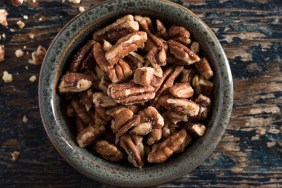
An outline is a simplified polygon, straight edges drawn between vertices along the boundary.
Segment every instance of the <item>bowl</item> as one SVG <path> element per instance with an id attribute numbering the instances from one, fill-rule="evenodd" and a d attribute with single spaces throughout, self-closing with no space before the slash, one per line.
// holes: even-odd
<path id="1" fill-rule="evenodd" d="M 233 86 L 232 77 L 228 61 L 224 52 L 217 38 L 209 27 L 198 17 L 192 12 L 186 8 L 166 0 L 114 0 L 105 2 L 88 10 L 77 16 L 68 23 L 56 37 L 50 46 L 48 50 L 41 68 L 39 86 L 39 101 L 41 117 L 46 131 L 53 145 L 70 165 L 83 174 L 97 181 L 118 186 L 142 187 L 156 185 L 171 181 L 193 171 L 197 167 L 212 153 L 221 139 L 228 124 L 232 109 L 233 95 Z M 148 165 L 141 169 L 136 168 L 122 164 L 108 162 L 99 157 L 92 154 L 87 150 L 78 146 L 71 132 L 68 127 L 67 119 L 62 112 L 61 107 L 62 100 L 58 94 L 57 85 L 67 65 L 70 58 L 75 52 L 87 39 L 91 38 L 91 34 L 99 28 L 110 23 L 119 17 L 126 14 L 140 14 L 171 21 L 189 29 L 196 41 L 200 42 L 201 50 L 208 59 L 214 71 L 214 81 L 213 106 L 205 135 L 197 140 L 182 153 L 175 156 L 171 159 L 162 164 L 154 165 Z"/>

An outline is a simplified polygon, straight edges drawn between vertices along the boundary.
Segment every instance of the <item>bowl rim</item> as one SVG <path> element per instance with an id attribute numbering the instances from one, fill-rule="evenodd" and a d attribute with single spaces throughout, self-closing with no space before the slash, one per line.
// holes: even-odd
<path id="1" fill-rule="evenodd" d="M 88 177 L 100 182 L 107 184 L 123 186 L 132 186 L 124 183 L 126 182 L 109 181 L 105 181 L 105 179 L 100 179 L 99 177 L 95 177 L 84 169 L 83 166 L 79 168 L 76 164 L 75 166 L 73 159 L 69 158 L 68 153 L 61 148 L 50 129 L 48 124 L 46 118 L 50 118 L 45 112 L 46 108 L 44 104 L 44 94 L 42 89 L 44 85 L 44 79 L 47 77 L 44 74 L 44 70 L 47 66 L 46 65 L 47 59 L 51 52 L 51 49 L 57 41 L 61 34 L 65 31 L 69 24 L 75 21 L 82 15 L 102 5 L 115 2 L 121 2 L 118 0 L 108 0 L 90 8 L 84 12 L 77 15 L 68 22 L 61 30 L 53 40 L 50 45 L 44 58 L 40 72 L 39 81 L 38 93 L 39 99 L 39 105 L 41 117 L 45 130 L 51 142 L 56 149 L 65 160 L 73 167 L 81 173 Z M 227 110 L 222 117 L 225 121 L 221 127 L 222 129 L 214 140 L 214 144 L 212 144 L 210 149 L 205 153 L 206 157 L 196 166 L 198 166 L 213 152 L 215 148 L 218 144 L 222 137 L 228 124 L 231 115 L 233 102 L 233 83 L 231 71 L 228 61 L 223 49 L 213 31 L 195 14 L 187 8 L 185 7 L 167 0 L 160 0 L 162 1 L 154 0 L 150 0 L 152 1 L 166 4 L 168 6 L 175 6 L 184 10 L 198 21 L 201 26 L 208 30 L 208 35 L 215 41 L 217 46 L 219 49 L 221 54 L 224 61 L 225 74 L 227 75 L 226 82 L 228 82 L 229 87 L 224 87 L 224 91 L 229 94 L 222 99 L 222 103 L 226 103 L 227 107 L 222 107 L 221 112 L 224 110 Z M 166 180 L 151 182 L 147 183 L 146 186 L 153 185 L 158 185 L 165 182 L 173 180 L 182 176 L 188 172 L 182 171 L 167 178 Z M 143 0 L 125 0 L 131 2 L 137 2 Z M 134 186 L 145 186 L 139 184 L 139 185 L 135 182 Z M 64 141 L 68 144 L 66 140 Z M 195 169 L 189 170 L 191 171 Z"/>

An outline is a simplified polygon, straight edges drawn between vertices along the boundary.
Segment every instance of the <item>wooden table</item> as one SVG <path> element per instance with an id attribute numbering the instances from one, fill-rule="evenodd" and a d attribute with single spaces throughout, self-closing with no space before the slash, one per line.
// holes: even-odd
<path id="1" fill-rule="evenodd" d="M 174 186 L 213 187 L 239 186 L 247 187 L 251 186 L 274 187 L 282 187 L 282 121 L 281 117 L 282 103 L 282 4 L 281 0 L 177 0 L 176 2 L 189 8 L 196 13 L 213 29 L 220 41 L 230 62 L 234 80 L 234 106 L 232 116 L 225 135 L 214 153 L 199 167 L 192 173 L 160 187 Z M 79 12 L 77 7 L 82 6 L 87 8 L 101 1 L 83 0 L 81 4 L 75 5 L 62 1 L 40 0 L 39 3 L 32 4 L 31 0 L 18 8 L 10 5 L 7 0 L 1 0 L 0 7 L 6 9 L 9 13 L 8 19 L 9 28 L 0 27 L 1 43 L 5 45 L 6 53 L 6 61 L 0 65 L 1 78 L 4 70 L 13 74 L 13 82 L 7 84 L 0 80 L 0 187 L 97 187 L 102 185 L 83 176 L 65 162 L 50 143 L 41 122 L 38 105 L 37 90 L 37 82 L 31 83 L 28 78 L 33 75 L 39 76 L 40 66 L 29 64 L 30 54 L 39 44 L 47 48 L 51 41 L 65 24 Z M 15 49 L 23 49 L 27 54 L 19 58 L 15 56 Z M 17 161 L 13 161 L 11 155 L 13 151 L 20 151 L 20 157 Z M 15 23 L 19 20 L 25 21 L 24 29 L 19 29 Z M 30 32 L 36 33 L 34 39 L 27 37 Z M 25 114 L 29 121 L 25 124 L 22 120 Z M 28 16 L 28 20 L 23 19 L 24 14 Z M 5 39 L 2 34 L 6 35 Z"/>

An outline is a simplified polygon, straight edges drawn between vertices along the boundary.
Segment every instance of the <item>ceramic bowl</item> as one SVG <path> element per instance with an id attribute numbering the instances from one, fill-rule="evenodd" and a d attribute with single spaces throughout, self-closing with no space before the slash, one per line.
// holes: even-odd
<path id="1" fill-rule="evenodd" d="M 224 133 L 228 123 L 232 108 L 233 94 L 233 88 L 232 77 L 228 61 L 220 44 L 213 32 L 203 21 L 188 9 L 169 1 L 151 0 L 115 0 L 105 2 L 88 10 L 72 19 L 62 30 L 53 41 L 48 50 L 41 69 L 39 87 L 39 99 L 41 116 L 46 131 L 51 141 L 55 147 L 70 165 L 83 174 L 99 182 L 120 186 L 140 187 L 141 186 L 151 186 L 171 181 L 193 171 L 197 167 L 211 154 L 216 147 Z M 110 163 L 82 148 L 78 147 L 74 137 L 68 127 L 67 122 L 67 118 L 63 115 L 61 106 L 62 100 L 58 94 L 57 85 L 62 74 L 65 70 L 70 58 L 85 41 L 90 38 L 92 33 L 99 28 L 108 24 L 121 16 L 121 15 L 130 14 L 141 14 L 170 21 L 183 26 L 189 29 L 196 41 L 200 42 L 201 50 L 209 60 L 214 72 L 214 82 L 215 86 L 213 96 L 213 107 L 211 113 L 211 117 L 207 126 L 207 131 L 205 135 L 197 140 L 191 145 L 187 149 L 184 153 L 179 154 L 162 164 L 156 165 L 148 165 L 141 169 L 138 169 L 131 166 L 117 163 Z"/>

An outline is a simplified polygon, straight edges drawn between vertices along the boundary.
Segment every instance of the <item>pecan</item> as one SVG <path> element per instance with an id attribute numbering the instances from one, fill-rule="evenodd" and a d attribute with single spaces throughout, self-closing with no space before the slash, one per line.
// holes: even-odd
<path id="1" fill-rule="evenodd" d="M 126 152 L 128 156 L 128 161 L 134 165 L 136 167 L 141 168 L 144 164 L 144 158 L 143 160 L 144 154 L 144 146 L 142 142 L 143 138 L 142 137 L 126 135 L 122 135 L 120 139 L 120 145 Z"/>
<path id="2" fill-rule="evenodd" d="M 195 102 L 201 106 L 202 107 L 208 107 L 209 108 L 211 104 L 211 99 L 208 97 L 201 94 L 196 98 Z"/>
<path id="3" fill-rule="evenodd" d="M 111 114 L 113 116 L 114 120 L 113 119 L 111 127 L 113 131 L 113 132 L 117 133 L 128 121 L 132 119 L 134 115 L 132 111 L 126 108 L 123 108 Z"/>
<path id="4" fill-rule="evenodd" d="M 139 114 L 141 117 L 141 123 L 149 123 L 153 125 L 151 126 L 155 129 L 161 129 L 164 125 L 164 120 L 160 113 L 159 113 L 157 109 L 152 106 L 149 106 L 139 113 Z"/>
<path id="5" fill-rule="evenodd" d="M 106 108 L 116 106 L 117 104 L 112 98 L 101 92 L 96 92 L 94 93 L 93 94 L 93 102 L 95 105 L 96 106 L 100 106 Z"/>
<path id="6" fill-rule="evenodd" d="M 147 55 L 147 59 L 149 60 L 153 67 L 160 66 L 165 66 L 167 62 L 166 61 L 166 53 L 164 49 L 165 48 L 159 48 L 155 47 L 153 48 L 149 51 Z"/>
<path id="7" fill-rule="evenodd" d="M 167 62 L 168 64 L 179 65 L 183 65 L 181 66 L 186 65 L 188 64 L 186 62 L 176 58 L 175 56 L 169 53 L 167 55 Z"/>
<path id="8" fill-rule="evenodd" d="M 152 145 L 156 143 L 161 140 L 162 136 L 162 129 L 152 129 L 152 131 L 148 134 L 147 143 L 148 145 Z"/>
<path id="9" fill-rule="evenodd" d="M 46 52 L 46 50 L 43 46 L 39 45 L 36 50 L 37 51 L 32 52 L 32 63 L 36 65 L 41 65 L 45 56 Z"/>
<path id="10" fill-rule="evenodd" d="M 174 153 L 180 153 L 185 151 L 186 146 L 190 144 L 192 140 L 191 136 L 187 133 L 187 136 L 186 136 L 184 141 L 180 146 L 179 150 Z"/>
<path id="11" fill-rule="evenodd" d="M 117 136 L 121 136 L 127 132 L 127 131 L 133 127 L 138 127 L 136 126 L 140 125 L 140 116 L 138 116 L 134 115 L 132 119 L 128 120 L 119 130 L 117 133 Z"/>
<path id="12" fill-rule="evenodd" d="M 159 101 L 160 105 L 161 105 L 168 110 L 173 111 L 174 111 L 181 114 L 185 114 L 189 116 L 195 116 L 199 113 L 199 109 L 200 109 L 199 105 L 192 101 L 187 99 L 179 99 L 171 97 L 166 95 L 166 96 L 161 97 Z"/>
<path id="13" fill-rule="evenodd" d="M 5 61 L 5 50 L 3 45 L 0 45 L 0 63 Z"/>
<path id="14" fill-rule="evenodd" d="M 135 72 L 136 69 L 139 68 L 143 67 L 144 59 L 143 57 L 135 52 L 132 52 L 128 54 L 124 59 L 128 64 L 130 67 L 133 73 L 134 72 Z"/>
<path id="15" fill-rule="evenodd" d="M 164 118 L 168 121 L 173 122 L 171 123 L 176 124 L 180 122 L 187 122 L 188 120 L 188 116 L 185 114 L 180 114 L 173 111 L 166 111 L 163 115 Z"/>
<path id="16" fill-rule="evenodd" d="M 15 6 L 19 6 L 23 4 L 23 0 L 11 0 L 12 5 Z"/>
<path id="17" fill-rule="evenodd" d="M 171 132 L 168 126 L 166 124 L 162 129 L 162 137 L 165 138 L 166 138 L 171 135 Z"/>
<path id="18" fill-rule="evenodd" d="M 152 128 L 152 124 L 150 123 L 142 123 L 132 128 L 129 132 L 131 134 L 135 135 L 142 136 L 146 135 L 151 132 Z"/>
<path id="19" fill-rule="evenodd" d="M 105 51 L 102 47 L 102 46 L 99 42 L 95 42 L 93 46 L 93 55 L 95 59 L 97 64 L 102 71 L 106 73 L 111 69 L 114 67 L 109 63 L 105 57 Z"/>
<path id="20" fill-rule="evenodd" d="M 92 127 L 94 126 L 88 126 L 88 127 L 84 129 L 79 132 L 76 138 L 77 142 L 78 143 L 80 147 L 84 147 L 93 143 L 105 132 L 105 127 L 103 126 L 98 126 Z"/>
<path id="21" fill-rule="evenodd" d="M 9 26 L 8 25 L 7 19 L 8 13 L 5 9 L 0 9 L 0 24 L 4 26 L 5 27 Z"/>
<path id="22" fill-rule="evenodd" d="M 89 78 L 89 76 L 79 73 L 66 73 L 62 78 L 61 82 L 59 86 L 59 90 L 61 93 L 72 92 L 79 92 L 84 91 L 90 88 L 92 84 L 92 83 Z"/>
<path id="23" fill-rule="evenodd" d="M 200 137 L 204 135 L 206 130 L 206 126 L 202 124 L 198 123 L 189 123 L 185 125 L 185 129 L 186 129 L 188 133 L 192 134 L 193 136 Z"/>
<path id="24" fill-rule="evenodd" d="M 123 37 L 129 34 L 139 30 L 139 26 L 138 22 L 134 21 L 133 16 L 131 15 L 126 15 L 110 25 L 109 25 L 104 28 L 97 31 L 93 34 L 93 39 L 97 41 L 101 42 L 104 40 L 106 40 L 110 42 L 114 42 Z"/>
<path id="25" fill-rule="evenodd" d="M 197 95 L 202 94 L 208 96 L 210 96 L 213 89 L 213 83 L 210 81 L 205 79 L 203 76 L 195 75 L 192 81 L 192 84 L 195 90 Z"/>
<path id="26" fill-rule="evenodd" d="M 70 70 L 72 72 L 77 72 L 79 70 L 82 63 L 85 58 L 86 58 L 93 46 L 94 42 L 93 40 L 89 40 L 76 54 L 72 60 Z"/>
<path id="27" fill-rule="evenodd" d="M 80 70 L 82 71 L 93 70 L 94 68 L 94 66 L 96 70 L 96 67 L 99 67 L 94 65 L 96 64 L 95 63 L 93 56 L 93 53 L 88 53 L 88 54 L 85 59 L 81 62 L 81 65 Z M 97 70 L 96 71 L 98 77 L 98 73 Z M 98 78 L 100 79 L 100 75 Z"/>
<path id="28" fill-rule="evenodd" d="M 110 50 L 112 48 L 112 44 L 106 40 L 103 40 L 103 48 L 105 52 L 106 50 L 106 52 Z"/>
<path id="29" fill-rule="evenodd" d="M 95 148 L 97 153 L 101 155 L 102 157 L 103 158 L 109 161 L 113 162 L 117 162 L 122 160 L 123 158 L 123 153 L 115 146 L 109 143 L 108 141 L 104 140 L 99 140 L 101 141 L 97 141 L 96 146 Z"/>
<path id="30" fill-rule="evenodd" d="M 202 58 L 199 62 L 195 63 L 196 67 L 198 70 L 205 78 L 206 79 L 208 80 L 209 79 L 213 76 L 213 72 L 211 68 L 209 63 L 206 58 Z"/>
<path id="31" fill-rule="evenodd" d="M 89 111 L 92 106 L 93 94 L 92 90 L 90 89 L 87 90 L 83 92 L 79 93 L 80 99 L 80 101 L 79 99 L 80 104 L 84 105 L 86 109 L 86 111 Z"/>
<path id="32" fill-rule="evenodd" d="M 93 123 L 93 120 L 91 116 L 87 113 L 85 109 L 78 101 L 79 100 L 74 99 L 71 101 L 71 105 L 79 118 L 83 121 L 84 124 L 88 125 Z"/>
<path id="33" fill-rule="evenodd" d="M 186 28 L 179 26 L 173 26 L 169 28 L 169 36 L 174 40 L 182 43 L 186 45 L 191 43 L 190 34 L 190 33 Z"/>
<path id="34" fill-rule="evenodd" d="M 147 39 L 147 35 L 145 32 L 139 31 L 128 35 L 119 39 L 115 45 L 107 52 L 105 56 L 109 63 L 112 65 L 116 64 L 118 61 L 127 55 L 131 52 L 137 50 L 140 46 L 144 44 Z"/>
<path id="35" fill-rule="evenodd" d="M 193 78 L 194 77 L 194 73 L 193 69 L 183 69 L 181 73 L 181 77 L 180 82 L 183 83 L 189 83 L 191 86 Z"/>
<path id="36" fill-rule="evenodd" d="M 178 42 L 173 40 L 169 40 L 168 42 L 170 53 L 174 55 L 175 57 L 176 58 L 183 61 L 187 63 L 187 65 L 192 64 L 200 60 L 199 56 L 190 50 L 189 48 L 182 44 Z"/>
<path id="37" fill-rule="evenodd" d="M 189 98 L 193 96 L 194 92 L 193 88 L 191 87 L 189 83 L 175 83 L 174 85 L 169 88 L 169 91 L 174 97 L 179 98 Z"/>
<path id="38" fill-rule="evenodd" d="M 156 34 L 158 37 L 165 38 L 168 36 L 168 33 L 166 28 L 162 22 L 158 19 L 156 21 L 157 33 Z"/>
<path id="39" fill-rule="evenodd" d="M 155 145 L 152 150 L 148 155 L 148 157 L 147 159 L 149 163 L 161 163 L 167 160 L 172 154 L 180 149 L 183 143 L 184 143 L 187 136 L 187 133 L 185 129 L 182 129 L 182 130 L 172 135 L 167 138 L 162 142 L 158 145 Z"/>
<path id="40" fill-rule="evenodd" d="M 182 66 L 177 66 L 173 69 L 174 68 L 170 68 L 166 69 L 163 75 L 163 83 L 164 83 L 161 87 L 156 89 L 156 92 L 157 94 L 154 100 L 153 105 L 157 102 L 159 98 L 162 94 L 162 93 L 173 85 L 174 81 L 179 74 L 180 74 L 184 67 Z"/>
<path id="41" fill-rule="evenodd" d="M 112 117 L 106 114 L 106 111 L 103 107 L 99 106 L 95 106 L 95 121 L 97 121 L 97 119 L 102 120 L 100 121 L 108 122 L 112 120 Z"/>
<path id="42" fill-rule="evenodd" d="M 190 47 L 191 50 L 196 54 L 198 54 L 200 50 L 200 47 L 198 42 L 193 42 Z"/>
<path id="43" fill-rule="evenodd" d="M 116 102 L 122 104 L 127 105 L 139 103 L 146 102 L 149 100 L 154 98 L 155 96 L 154 89 L 155 91 L 154 87 L 150 86 L 151 87 L 146 87 L 138 85 L 132 82 L 127 82 L 129 83 L 119 84 L 111 84 L 108 89 L 108 95 L 112 97 Z"/>
<path id="44" fill-rule="evenodd" d="M 111 83 L 104 75 L 101 79 L 101 81 L 99 83 L 99 89 L 103 91 L 106 95 L 107 94 L 107 90 L 109 86 Z"/>
<path id="45" fill-rule="evenodd" d="M 137 68 L 135 71 L 133 81 L 134 82 L 137 84 L 143 85 L 145 87 L 152 86 L 157 87 L 160 82 L 162 78 L 162 70 L 160 67 L 156 68 L 147 67 L 143 67 L 141 68 Z"/>

